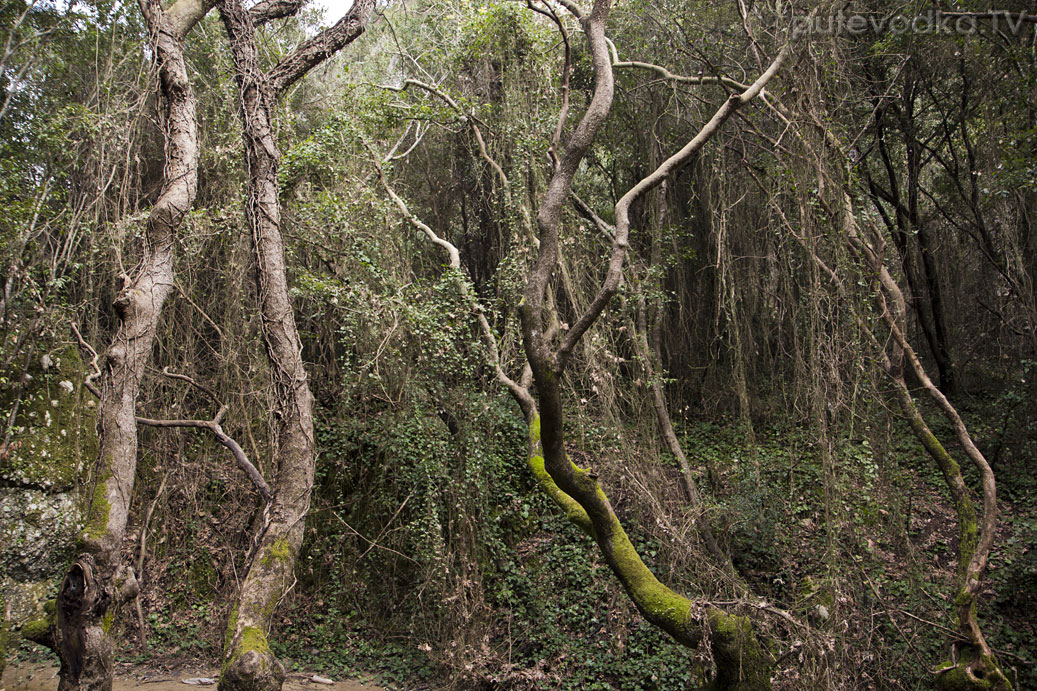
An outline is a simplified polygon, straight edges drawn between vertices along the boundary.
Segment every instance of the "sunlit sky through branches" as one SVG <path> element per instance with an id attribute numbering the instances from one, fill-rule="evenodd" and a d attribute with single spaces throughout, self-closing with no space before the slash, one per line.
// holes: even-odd
<path id="1" fill-rule="evenodd" d="M 353 0 L 311 0 L 310 6 L 315 7 L 321 7 L 325 8 L 325 15 L 324 19 L 326 24 L 333 24 L 341 18 L 353 6 Z"/>

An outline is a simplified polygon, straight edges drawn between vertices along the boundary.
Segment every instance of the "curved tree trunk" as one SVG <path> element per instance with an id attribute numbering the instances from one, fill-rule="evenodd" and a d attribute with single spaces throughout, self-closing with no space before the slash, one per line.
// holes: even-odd
<path id="1" fill-rule="evenodd" d="M 619 288 L 629 241 L 631 204 L 684 166 L 737 110 L 757 96 L 780 67 L 787 52 L 787 46 L 758 80 L 739 94 L 732 94 L 692 139 L 622 196 L 615 206 L 615 229 L 608 269 L 596 296 L 556 346 L 553 342 L 554 329 L 545 326 L 545 316 L 554 310 L 545 309 L 545 293 L 549 292 L 552 275 L 558 263 L 562 204 L 570 195 L 575 174 L 611 108 L 614 89 L 613 73 L 605 35 L 605 24 L 611 4 L 608 0 L 596 0 L 589 16 L 581 17 L 575 5 L 565 4 L 580 19 L 589 44 L 595 72 L 594 92 L 583 116 L 573 132 L 565 154 L 558 160 L 537 215 L 540 250 L 529 274 L 520 312 L 523 342 L 538 396 L 540 415 L 530 420 L 531 453 L 529 463 L 539 482 L 570 518 L 594 539 L 604 558 L 644 617 L 683 644 L 694 647 L 708 634 L 718 670 L 714 685 L 726 689 L 770 689 L 771 661 L 754 635 L 750 621 L 712 607 L 701 608 L 661 583 L 639 557 L 593 472 L 576 466 L 566 456 L 564 431 L 564 407 L 560 384 L 573 349 L 596 321 Z"/>
<path id="2" fill-rule="evenodd" d="M 175 233 L 193 203 L 197 185 L 198 140 L 194 98 L 182 54 L 181 35 L 204 15 L 204 7 L 178 21 L 171 20 L 156 0 L 141 0 L 141 8 L 151 33 L 166 116 L 166 158 L 161 193 L 148 219 L 143 256 L 135 277 L 126 284 L 114 302 L 119 325 L 100 365 L 99 447 L 87 524 L 79 538 L 81 553 L 68 572 L 58 593 L 55 630 L 52 637 L 61 661 L 59 688 L 63 691 L 111 688 L 113 647 L 110 631 L 121 603 L 137 594 L 138 587 L 132 567 L 121 564 L 120 553 L 126 528 L 135 479 L 137 448 L 135 408 L 140 383 L 150 358 L 160 312 L 173 284 L 173 262 Z"/>
<path id="3" fill-rule="evenodd" d="M 217 3 L 230 42 L 238 87 L 248 184 L 245 209 L 255 255 L 263 337 L 271 368 L 276 400 L 273 415 L 275 421 L 272 466 L 275 470 L 272 502 L 268 505 L 226 632 L 220 690 L 280 690 L 285 672 L 268 645 L 268 634 L 276 606 L 294 580 L 294 567 L 303 538 L 315 471 L 313 423 L 313 400 L 301 355 L 302 347 L 290 300 L 286 272 L 277 179 L 280 155 L 273 127 L 273 112 L 278 96 L 305 73 L 361 34 L 366 26 L 374 4 L 373 0 L 356 0 L 349 13 L 336 24 L 311 38 L 265 75 L 260 69 L 255 37 L 255 23 L 271 17 L 256 13 L 263 3 L 246 12 L 239 0 L 222 0 Z M 298 10 L 302 3 L 286 3 L 288 14 Z"/>
<path id="4" fill-rule="evenodd" d="M 914 434 L 940 469 L 955 507 L 959 536 L 956 588 L 953 604 L 960 634 L 965 640 L 959 656 L 959 643 L 952 643 L 952 660 L 939 668 L 936 683 L 939 688 L 1009 691 L 1012 687 L 987 642 L 977 620 L 975 602 L 994 540 L 997 520 L 996 481 L 989 464 L 976 446 L 961 417 L 942 391 L 931 381 L 905 334 L 906 302 L 903 293 L 881 260 L 882 248 L 874 249 L 857 233 L 851 200 L 844 191 L 844 208 L 847 239 L 863 263 L 877 277 L 876 300 L 878 313 L 893 334 L 892 356 L 882 353 L 883 367 L 894 384 L 898 403 Z M 928 426 L 913 400 L 903 375 L 903 362 L 905 358 L 922 386 L 938 405 L 953 428 L 961 446 L 979 473 L 982 487 L 983 511 L 979 518 L 969 489 L 964 480 L 960 467 Z"/>

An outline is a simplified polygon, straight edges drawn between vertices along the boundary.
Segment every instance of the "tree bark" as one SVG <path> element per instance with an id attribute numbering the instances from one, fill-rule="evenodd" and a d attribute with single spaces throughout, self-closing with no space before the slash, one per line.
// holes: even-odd
<path id="1" fill-rule="evenodd" d="M 961 654 L 938 669 L 937 687 L 948 689 L 990 689 L 996 691 L 1009 691 L 1012 687 L 987 643 L 977 620 L 975 602 L 995 537 L 997 519 L 996 482 L 989 464 L 976 446 L 961 417 L 940 389 L 931 381 L 905 334 L 906 301 L 902 292 L 881 260 L 883 246 L 874 249 L 857 233 L 850 196 L 844 192 L 845 232 L 851 246 L 862 262 L 877 279 L 876 294 L 877 312 L 892 332 L 892 355 L 881 352 L 883 368 L 893 383 L 898 403 L 914 434 L 940 469 L 955 507 L 959 535 L 957 581 L 953 605 L 960 633 L 966 641 Z M 904 378 L 903 365 L 905 358 L 923 388 L 939 406 L 953 428 L 961 446 L 979 473 L 982 486 L 983 511 L 980 519 L 958 464 L 928 426 L 914 402 Z M 956 651 L 959 645 L 956 641 L 951 648 Z"/>
<path id="2" fill-rule="evenodd" d="M 114 302 L 119 325 L 101 364 L 99 413 L 98 418 L 99 446 L 87 523 L 79 538 L 81 554 L 67 573 L 59 591 L 53 639 L 61 662 L 59 691 L 112 689 L 113 645 L 110 632 L 120 604 L 136 594 L 137 585 L 133 568 L 121 564 L 120 552 L 126 528 L 135 479 L 137 445 L 135 408 L 140 384 L 150 357 L 162 308 L 172 286 L 175 233 L 193 203 L 197 186 L 198 139 L 194 95 L 189 81 L 182 50 L 182 34 L 157 0 L 141 0 L 141 9 L 149 29 L 158 67 L 161 97 L 165 106 L 166 158 L 161 192 L 148 218 L 142 259 L 134 278 L 128 281 Z M 180 29 L 188 30 L 194 22 L 186 22 Z"/>
<path id="3" fill-rule="evenodd" d="M 593 472 L 573 464 L 566 456 L 561 382 L 571 351 L 608 305 L 620 284 L 629 241 L 631 204 L 686 164 L 737 109 L 757 96 L 784 61 L 786 47 L 760 78 L 742 93 L 731 95 L 702 129 L 687 144 L 624 194 L 615 206 L 615 228 L 609 265 L 597 294 L 584 313 L 576 319 L 557 347 L 552 344 L 553 329 L 545 328 L 545 295 L 558 262 L 562 204 L 570 195 L 575 174 L 611 108 L 614 86 L 612 68 L 605 35 L 605 23 L 612 4 L 607 0 L 596 0 L 590 14 L 584 18 L 571 2 L 564 5 L 580 19 L 589 44 L 595 72 L 593 95 L 562 157 L 558 160 L 537 214 L 539 253 L 529 274 L 520 313 L 523 341 L 538 395 L 541 414 L 530 421 L 531 453 L 529 463 L 540 484 L 573 522 L 594 538 L 604 559 L 645 618 L 684 645 L 695 647 L 707 632 L 718 669 L 714 686 L 727 689 L 769 689 L 771 662 L 755 637 L 750 620 L 710 607 L 703 608 L 661 583 L 639 557 Z"/>
<path id="4" fill-rule="evenodd" d="M 228 622 L 219 686 L 221 690 L 279 690 L 286 674 L 267 643 L 276 605 L 293 582 L 295 562 L 302 543 L 315 471 L 313 423 L 313 399 L 301 355 L 302 347 L 289 295 L 277 179 L 280 155 L 273 127 L 273 112 L 278 95 L 308 71 L 362 33 L 370 17 L 374 0 L 356 0 L 347 16 L 306 42 L 265 75 L 260 69 L 253 16 L 246 11 L 239 0 L 221 0 L 217 3 L 230 43 L 237 83 L 248 181 L 245 210 L 255 256 L 263 338 L 270 363 L 274 387 L 273 500 L 269 504 Z"/>

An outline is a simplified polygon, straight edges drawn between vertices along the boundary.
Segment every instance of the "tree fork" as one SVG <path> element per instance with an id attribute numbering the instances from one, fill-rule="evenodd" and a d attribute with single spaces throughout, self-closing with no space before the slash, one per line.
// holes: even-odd
<path id="1" fill-rule="evenodd" d="M 537 390 L 542 413 L 530 421 L 531 445 L 530 465 L 541 484 L 572 520 L 594 538 L 603 556 L 643 616 L 684 645 L 697 646 L 706 624 L 714 624 L 719 635 L 711 639 L 718 671 L 714 684 L 717 688 L 768 689 L 772 663 L 754 637 L 750 621 L 713 609 L 697 613 L 692 602 L 659 582 L 638 555 L 598 483 L 596 475 L 571 463 L 566 455 L 563 428 L 564 408 L 559 384 L 574 346 L 597 320 L 618 289 L 629 242 L 631 204 L 684 166 L 737 110 L 761 93 L 765 84 L 776 74 L 788 51 L 787 45 L 763 74 L 743 93 L 731 95 L 692 139 L 622 196 L 615 206 L 615 229 L 608 269 L 596 296 L 555 349 L 550 329 L 544 329 L 545 297 L 552 274 L 558 263 L 562 204 L 570 195 L 575 174 L 611 108 L 614 89 L 612 65 L 604 29 L 611 2 L 597 0 L 586 18 L 571 1 L 562 4 L 580 20 L 589 44 L 595 72 L 593 94 L 563 156 L 558 159 L 537 215 L 540 250 L 529 274 L 520 313 L 523 341 Z"/>
<path id="2" fill-rule="evenodd" d="M 298 11 L 302 2 L 265 2 L 247 12 L 239 0 L 220 0 L 217 5 L 229 40 L 239 95 L 239 108 L 247 174 L 246 218 L 251 234 L 260 304 L 261 328 L 272 373 L 275 396 L 272 500 L 268 505 L 253 553 L 247 559 L 246 572 L 227 624 L 219 686 L 221 690 L 279 691 L 286 673 L 269 647 L 268 638 L 273 614 L 281 598 L 294 582 L 294 566 L 302 543 L 315 472 L 313 398 L 301 354 L 302 347 L 288 290 L 277 176 L 280 157 L 274 129 L 273 114 L 278 96 L 305 74 L 363 33 L 372 13 L 375 0 L 356 0 L 350 9 L 337 23 L 305 41 L 267 73 L 261 72 L 255 34 L 256 24 L 273 16 L 288 16 Z"/>

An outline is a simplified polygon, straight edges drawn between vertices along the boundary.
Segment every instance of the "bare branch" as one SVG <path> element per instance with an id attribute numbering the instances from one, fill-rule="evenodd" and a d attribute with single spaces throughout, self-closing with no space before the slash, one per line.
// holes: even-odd
<path id="1" fill-rule="evenodd" d="M 539 7 L 531 0 L 527 0 L 527 6 L 534 11 L 548 17 L 558 28 L 564 47 L 564 59 L 561 78 L 561 104 L 552 140 L 552 144 L 549 153 L 553 166 L 558 166 L 560 158 L 558 153 L 561 135 L 568 115 L 570 98 L 570 76 L 572 60 L 572 51 L 568 33 L 561 19 L 549 3 L 545 3 L 546 10 Z"/>
<path id="2" fill-rule="evenodd" d="M 269 21 L 276 19 L 294 16 L 301 8 L 306 0 L 262 0 L 255 5 L 247 10 L 249 16 L 255 26 L 259 26 Z"/>
<path id="3" fill-rule="evenodd" d="M 692 139 L 679 151 L 671 156 L 652 172 L 624 194 L 615 206 L 615 231 L 612 254 L 606 276 L 598 293 L 586 311 L 575 322 L 563 341 L 557 353 L 558 367 L 562 367 L 581 337 L 599 316 L 619 286 L 622 275 L 622 268 L 627 249 L 630 226 L 629 211 L 633 202 L 685 165 L 737 110 L 761 93 L 764 87 L 775 75 L 791 50 L 787 43 L 765 72 L 751 85 L 740 94 L 732 94 Z"/>
<path id="4" fill-rule="evenodd" d="M 142 425 L 165 428 L 182 427 L 209 429 L 219 442 L 231 451 L 237 463 L 250 479 L 267 502 L 273 500 L 271 491 L 259 472 L 251 462 L 239 444 L 225 433 L 220 424 L 226 415 L 228 409 L 226 405 L 220 403 L 215 393 L 208 387 L 198 382 L 190 376 L 170 372 L 167 366 L 162 372 L 167 377 L 184 381 L 202 391 L 219 405 L 219 410 L 212 420 L 159 420 L 136 416 L 136 422 Z M 101 373 L 97 364 L 98 354 L 83 338 L 76 325 L 72 322 L 71 328 L 81 348 L 91 356 L 90 367 L 92 372 L 84 381 L 84 386 L 100 399 L 100 391 L 93 382 Z"/>
<path id="5" fill-rule="evenodd" d="M 437 235 L 431 228 L 411 212 L 405 203 L 388 184 L 380 159 L 370 146 L 365 143 L 373 157 L 373 164 L 383 188 L 400 211 L 410 224 L 423 233 L 432 242 L 446 251 L 448 255 L 448 263 L 451 268 L 459 271 L 461 267 L 459 252 L 453 244 Z"/>
<path id="6" fill-rule="evenodd" d="M 219 410 L 212 420 L 192 420 L 188 419 L 166 420 L 137 417 L 137 423 L 142 425 L 161 428 L 190 428 L 207 429 L 214 435 L 218 442 L 230 450 L 240 468 L 244 471 L 263 498 L 268 503 L 273 500 L 273 495 L 269 487 L 256 467 L 252 464 L 239 444 L 224 432 L 220 423 L 225 416 L 228 409 L 226 405 L 221 405 Z"/>
<path id="7" fill-rule="evenodd" d="M 576 4 L 570 0 L 558 0 L 559 4 L 560 4 L 575 17 L 578 19 L 583 20 L 584 16 L 582 12 Z"/>
<path id="8" fill-rule="evenodd" d="M 615 227 L 597 215 L 589 205 L 573 191 L 570 196 L 573 205 L 579 213 L 592 222 L 599 230 L 603 234 L 611 240 L 614 240 L 615 232 Z"/>
<path id="9" fill-rule="evenodd" d="M 85 341 L 77 327 L 74 323 L 70 322 L 70 327 L 78 342 L 80 347 L 92 357 L 89 363 L 91 373 L 84 379 L 84 386 L 97 398 L 101 397 L 100 391 L 94 382 L 102 375 L 98 365 L 98 354 L 94 348 Z"/>
<path id="10" fill-rule="evenodd" d="M 605 37 L 605 24 L 611 4 L 604 0 L 596 0 L 591 14 L 581 21 L 589 44 L 595 74 L 593 95 L 581 119 L 571 136 L 568 147 L 555 168 L 537 215 L 537 223 L 540 233 L 540 247 L 536 262 L 530 273 L 520 314 L 526 351 L 537 380 L 559 368 L 550 349 L 550 343 L 544 338 L 543 315 L 544 293 L 551 275 L 558 263 L 559 249 L 559 234 L 562 207 L 571 192 L 573 179 L 595 136 L 610 112 L 614 93 L 614 78 Z"/>
<path id="11" fill-rule="evenodd" d="M 457 113 L 471 129 L 478 145 L 480 156 L 494 171 L 505 187 L 509 185 L 508 179 L 501 166 L 490 155 L 476 118 L 473 113 L 466 112 L 461 107 L 449 94 L 430 84 L 414 79 L 408 78 L 398 87 L 387 85 L 374 85 L 379 88 L 396 92 L 406 91 L 409 86 L 420 88 L 442 100 L 446 105 Z"/>
<path id="12" fill-rule="evenodd" d="M 171 372 L 168 366 L 163 368 L 162 374 L 169 378 L 184 381 L 203 392 L 207 396 L 220 407 L 222 404 L 216 394 L 208 387 L 198 382 L 190 376 Z"/>
<path id="13" fill-rule="evenodd" d="M 736 80 L 722 76 L 710 76 L 698 75 L 693 77 L 676 74 L 659 65 L 638 61 L 620 61 L 615 44 L 609 39 L 607 39 L 612 59 L 612 65 L 614 69 L 640 69 L 655 72 L 663 79 L 680 83 L 699 85 L 713 84 L 727 86 L 740 91 L 748 90 L 749 86 Z"/>
<path id="14" fill-rule="evenodd" d="M 365 145 L 371 153 L 379 179 L 386 192 L 409 223 L 419 230 L 432 242 L 446 251 L 449 258 L 449 266 L 457 272 L 458 291 L 475 315 L 488 355 L 489 364 L 493 369 L 497 378 L 509 391 L 519 405 L 528 424 L 535 418 L 537 411 L 535 402 L 529 390 L 529 380 L 522 383 L 514 381 L 506 374 L 500 361 L 498 343 L 481 304 L 473 293 L 461 274 L 462 270 L 458 250 L 455 245 L 437 235 L 431 228 L 410 211 L 406 204 L 389 185 L 376 152 L 365 141 Z"/>

